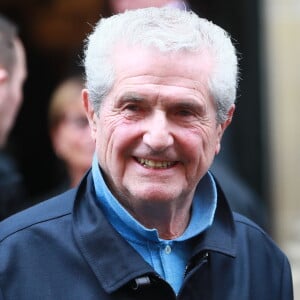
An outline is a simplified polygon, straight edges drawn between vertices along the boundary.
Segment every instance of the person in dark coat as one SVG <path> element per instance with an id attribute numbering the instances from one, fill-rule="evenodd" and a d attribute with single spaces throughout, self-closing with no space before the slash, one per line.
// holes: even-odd
<path id="1" fill-rule="evenodd" d="M 15 122 L 17 115 L 22 104 L 23 96 L 23 85 L 27 75 L 27 71 L 25 50 L 23 44 L 18 35 L 18 30 L 16 24 L 0 13 L 0 220 L 1 220 L 20 210 L 25 206 L 23 202 L 27 194 L 23 176 L 20 171 L 16 162 L 11 154 L 7 149 L 8 139 Z"/>
<path id="2" fill-rule="evenodd" d="M 238 62 L 236 52 L 229 36 L 223 29 L 191 12 L 170 8 L 144 8 L 125 12 L 99 21 L 86 41 L 83 62 L 85 67 L 86 87 L 82 92 L 83 102 L 96 148 L 91 168 L 76 187 L 6 219 L 0 225 L 0 299 L 11 300 L 59 299 L 110 300 L 143 299 L 236 300 L 293 300 L 293 293 L 291 270 L 288 258 L 269 236 L 258 226 L 247 218 L 232 212 L 224 194 L 209 169 L 221 146 L 222 135 L 231 122 L 234 112 L 238 73 Z"/>

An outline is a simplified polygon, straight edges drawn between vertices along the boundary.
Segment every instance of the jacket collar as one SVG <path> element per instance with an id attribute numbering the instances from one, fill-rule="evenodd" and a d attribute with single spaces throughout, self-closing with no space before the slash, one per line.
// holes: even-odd
<path id="1" fill-rule="evenodd" d="M 217 184 L 218 202 L 216 211 L 213 223 L 200 237 L 196 243 L 194 251 L 194 255 L 204 250 L 208 250 L 221 253 L 235 258 L 236 254 L 237 244 L 235 231 L 236 231 L 233 215 L 225 196 L 218 183 Z"/>
<path id="2" fill-rule="evenodd" d="M 91 172 L 88 172 L 78 188 L 73 210 L 73 233 L 78 246 L 83 256 L 94 272 L 99 281 L 106 292 L 110 293 L 140 276 L 154 272 L 151 266 L 146 263 L 143 259 L 114 229 L 105 217 L 95 198 L 95 192 Z M 211 227 L 198 237 L 194 238 L 195 245 L 194 256 L 204 251 L 215 251 L 233 257 L 235 256 L 235 233 L 234 224 L 231 212 L 222 192 L 218 185 L 218 202 L 214 221 Z"/>

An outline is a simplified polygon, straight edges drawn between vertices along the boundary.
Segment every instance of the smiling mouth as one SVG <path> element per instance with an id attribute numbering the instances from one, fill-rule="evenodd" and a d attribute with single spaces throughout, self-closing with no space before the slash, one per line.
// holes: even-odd
<path id="1" fill-rule="evenodd" d="M 175 165 L 178 162 L 162 161 L 157 161 L 141 158 L 136 158 L 137 162 L 143 166 L 148 168 L 159 169 L 164 169 L 169 168 Z"/>

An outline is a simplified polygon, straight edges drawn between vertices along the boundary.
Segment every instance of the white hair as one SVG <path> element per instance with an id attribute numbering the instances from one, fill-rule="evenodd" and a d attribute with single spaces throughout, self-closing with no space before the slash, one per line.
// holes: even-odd
<path id="1" fill-rule="evenodd" d="M 93 32 L 87 37 L 85 43 L 83 63 L 85 68 L 86 84 L 90 94 L 90 99 L 96 112 L 98 112 L 102 100 L 110 91 L 113 86 L 115 76 L 112 55 L 115 45 L 122 41 L 130 45 L 139 45 L 145 47 L 154 47 L 163 52 L 186 51 L 197 52 L 201 53 L 202 50 L 207 50 L 211 53 L 214 60 L 214 69 L 208 81 L 208 86 L 217 108 L 217 120 L 222 123 L 226 120 L 228 111 L 235 101 L 238 81 L 238 61 L 235 48 L 227 32 L 218 26 L 207 20 L 198 16 L 194 12 L 176 9 L 168 7 L 160 8 L 151 7 L 142 9 L 132 10 L 106 18 L 101 18 L 94 28 Z"/>

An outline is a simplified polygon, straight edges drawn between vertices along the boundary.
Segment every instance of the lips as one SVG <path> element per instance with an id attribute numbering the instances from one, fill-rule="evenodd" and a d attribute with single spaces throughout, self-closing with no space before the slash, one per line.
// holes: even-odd
<path id="1" fill-rule="evenodd" d="M 149 168 L 158 169 L 164 169 L 169 168 L 175 165 L 178 162 L 171 161 L 173 162 L 167 161 L 156 161 L 148 159 L 142 158 L 136 158 L 137 162 L 145 167 Z"/>

